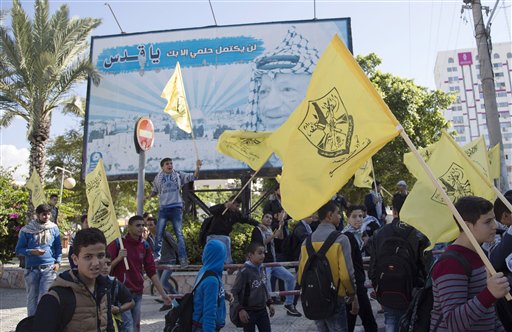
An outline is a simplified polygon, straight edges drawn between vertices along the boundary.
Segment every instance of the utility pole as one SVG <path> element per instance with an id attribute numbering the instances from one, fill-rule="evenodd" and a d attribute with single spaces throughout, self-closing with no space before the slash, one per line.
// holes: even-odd
<path id="1" fill-rule="evenodd" d="M 499 185 L 502 192 L 508 190 L 508 177 L 501 131 L 497 106 L 494 75 L 492 67 L 490 44 L 490 28 L 486 30 L 483 20 L 481 0 L 463 0 L 466 5 L 470 5 L 472 10 L 475 35 L 480 66 L 480 73 L 485 106 L 487 129 L 488 129 L 489 141 L 491 147 L 500 144 L 500 178 Z"/>

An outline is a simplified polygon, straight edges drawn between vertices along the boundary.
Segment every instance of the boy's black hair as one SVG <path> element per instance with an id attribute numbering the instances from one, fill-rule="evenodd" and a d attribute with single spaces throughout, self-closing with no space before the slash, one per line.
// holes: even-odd
<path id="1" fill-rule="evenodd" d="M 37 206 L 36 211 L 35 209 L 36 214 L 47 213 L 47 212 L 51 212 L 51 208 L 50 205 L 46 204 L 39 204 L 41 205 Z"/>
<path id="2" fill-rule="evenodd" d="M 168 157 L 164 158 L 160 161 L 160 167 L 163 167 L 164 163 L 168 161 L 172 161 L 172 159 Z"/>
<path id="3" fill-rule="evenodd" d="M 109 251 L 106 251 L 105 254 L 105 258 L 112 260 L 112 257 Z"/>
<path id="4" fill-rule="evenodd" d="M 83 229 L 77 232 L 74 239 L 73 244 L 73 254 L 79 256 L 81 248 L 100 243 L 105 245 L 105 248 L 107 244 L 106 239 L 102 231 L 97 228 L 86 228 L 88 229 Z"/>
<path id="5" fill-rule="evenodd" d="M 500 222 L 505 212 L 511 213 L 511 212 L 501 200 L 499 197 L 495 200 L 494 205 L 494 211 L 496 220 Z M 512 202 L 512 193 L 507 194 L 509 195 L 505 195 L 505 197 L 511 204 Z"/>
<path id="6" fill-rule="evenodd" d="M 399 214 L 404 204 L 407 197 L 407 196 L 399 194 L 394 194 L 392 200 L 392 206 L 393 210 L 395 210 L 397 214 Z"/>
<path id="7" fill-rule="evenodd" d="M 364 212 L 366 211 L 365 207 L 362 205 L 351 205 L 347 207 L 346 212 L 347 218 L 349 218 L 352 212 L 356 210 L 360 210 Z"/>
<path id="8" fill-rule="evenodd" d="M 372 184 L 372 188 L 370 189 L 374 190 L 376 186 L 379 186 L 381 184 L 380 181 L 373 181 Z"/>
<path id="9" fill-rule="evenodd" d="M 240 196 L 238 197 L 235 196 L 237 195 L 233 195 L 229 198 L 228 202 L 232 202 L 234 200 L 235 203 L 242 204 L 242 200 Z"/>
<path id="10" fill-rule="evenodd" d="M 335 202 L 331 201 L 326 202 L 323 206 L 319 208 L 318 212 L 318 216 L 320 221 L 324 220 L 329 212 L 333 212 L 336 211 L 337 206 L 338 207 Z"/>
<path id="11" fill-rule="evenodd" d="M 262 247 L 265 248 L 264 244 L 260 242 L 253 241 L 247 246 L 246 250 L 246 254 L 254 254 L 258 248 Z"/>
<path id="12" fill-rule="evenodd" d="M 475 196 L 465 196 L 458 199 L 454 205 L 464 221 L 468 222 L 474 225 L 481 216 L 493 210 L 493 204 L 489 201 L 481 197 Z M 461 230 L 461 226 L 457 223 L 457 224 Z"/>
<path id="13" fill-rule="evenodd" d="M 50 197 L 50 199 L 56 197 L 54 198 L 58 198 L 58 195 L 56 194 L 51 194 Z"/>
<path id="14" fill-rule="evenodd" d="M 142 221 L 144 220 L 142 216 L 138 215 L 133 215 L 135 216 L 130 217 L 128 221 L 128 224 L 131 225 L 136 221 Z"/>

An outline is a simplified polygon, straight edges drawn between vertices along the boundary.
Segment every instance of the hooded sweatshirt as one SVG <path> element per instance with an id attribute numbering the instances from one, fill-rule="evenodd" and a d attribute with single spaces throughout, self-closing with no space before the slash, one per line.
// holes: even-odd
<path id="1" fill-rule="evenodd" d="M 202 260 L 203 265 L 196 278 L 195 283 L 196 285 L 206 271 L 213 271 L 217 276 L 207 276 L 197 287 L 194 294 L 194 303 L 193 320 L 195 326 L 202 327 L 202 331 L 207 332 L 217 331 L 225 325 L 226 308 L 224 302 L 225 295 L 224 292 L 224 286 L 222 282 L 222 274 L 224 266 L 224 261 L 226 254 L 226 247 L 220 240 L 210 240 L 206 245 L 203 253 Z"/>
<path id="2" fill-rule="evenodd" d="M 63 331 L 84 332 L 107 331 L 107 317 L 108 313 L 107 302 L 108 282 L 106 277 L 98 276 L 96 279 L 95 291 L 93 295 L 85 285 L 77 276 L 77 271 L 68 270 L 62 273 L 57 277 L 52 286 L 68 287 L 72 289 L 76 300 L 76 304 L 72 318 Z M 34 331 L 58 331 L 61 321 L 61 313 L 58 294 L 50 289 L 50 291 L 42 297 L 38 305 L 35 316 Z"/>

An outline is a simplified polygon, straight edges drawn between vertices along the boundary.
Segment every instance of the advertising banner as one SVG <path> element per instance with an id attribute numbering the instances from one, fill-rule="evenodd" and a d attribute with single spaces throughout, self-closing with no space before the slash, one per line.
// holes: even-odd
<path id="1" fill-rule="evenodd" d="M 191 171 L 195 169 L 196 158 L 192 135 L 177 127 L 176 123 L 164 110 L 168 101 L 160 96 L 179 62 L 199 157 L 203 162 L 201 178 L 220 178 L 227 174 L 250 170 L 246 164 L 219 153 L 215 148 L 219 137 L 226 130 L 274 131 L 283 123 L 304 98 L 311 75 L 319 58 L 334 35 L 339 35 L 347 47 L 352 50 L 350 18 L 270 23 L 229 26 L 222 26 L 93 37 L 91 45 L 91 60 L 101 75 L 98 86 L 89 81 L 83 161 L 83 177 L 95 168 L 99 160 L 103 160 L 108 179 L 133 179 L 137 177 L 138 157 L 134 148 L 133 134 L 136 121 L 142 116 L 148 117 L 154 125 L 154 146 L 147 154 L 146 172 L 150 177 L 159 171 L 159 161 L 165 157 L 172 157 L 176 170 Z M 281 161 L 272 156 L 263 168 L 281 167 Z"/>

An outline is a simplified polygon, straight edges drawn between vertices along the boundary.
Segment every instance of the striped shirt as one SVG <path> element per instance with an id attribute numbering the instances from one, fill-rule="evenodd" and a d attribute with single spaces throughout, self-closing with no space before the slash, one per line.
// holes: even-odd
<path id="1" fill-rule="evenodd" d="M 468 279 L 463 267 L 455 258 L 448 258 L 435 265 L 432 273 L 434 302 L 431 317 L 430 331 L 448 331 L 452 332 L 475 331 L 504 331 L 503 327 L 497 317 L 494 304 L 497 300 L 487 288 L 487 274 L 484 264 L 476 252 L 458 245 L 450 245 L 446 250 L 453 250 L 462 254 L 468 261 L 472 269 L 472 276 Z M 433 328 L 438 325 L 437 329 Z"/>

